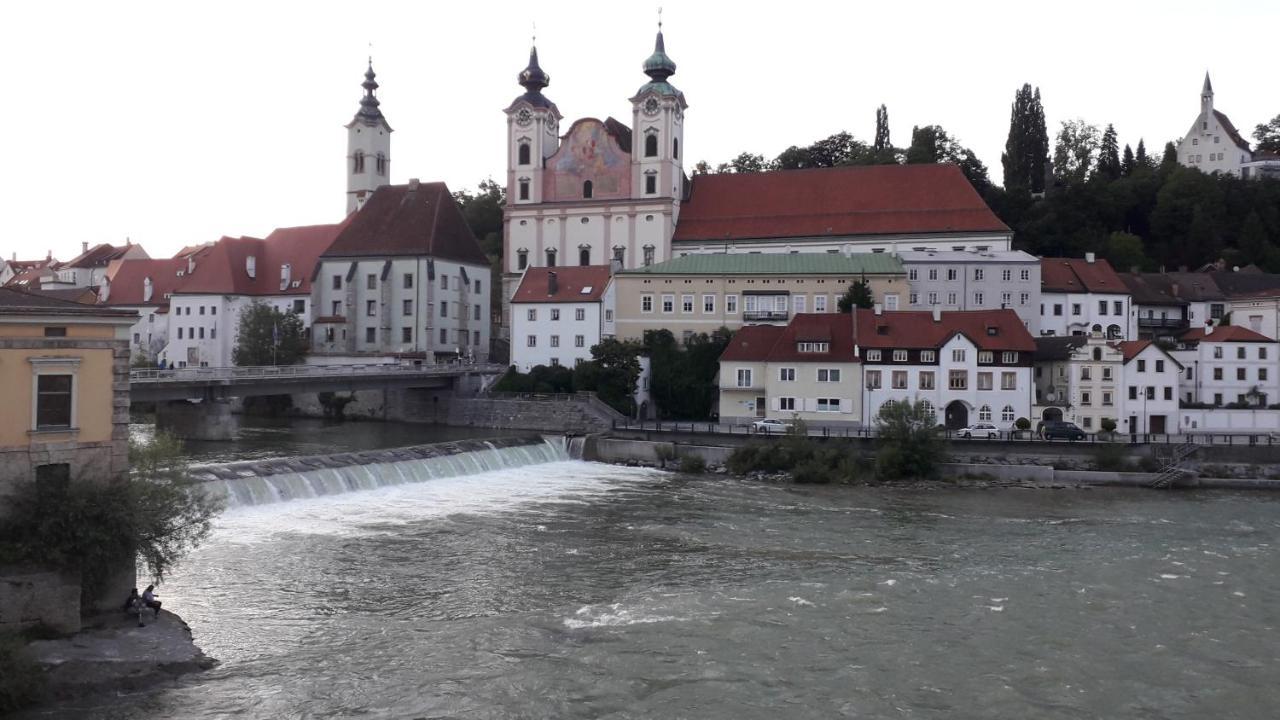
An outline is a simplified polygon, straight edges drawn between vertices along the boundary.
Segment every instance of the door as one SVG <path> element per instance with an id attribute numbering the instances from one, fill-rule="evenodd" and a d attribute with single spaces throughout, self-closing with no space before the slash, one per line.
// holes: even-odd
<path id="1" fill-rule="evenodd" d="M 1155 434 L 1166 434 L 1166 416 L 1160 415 L 1153 415 L 1149 417 L 1150 433 Z"/>
<path id="2" fill-rule="evenodd" d="M 947 405 L 945 413 L 945 425 L 947 429 L 952 430 L 963 428 L 968 426 L 968 408 L 963 402 L 957 400 Z"/>
<path id="3" fill-rule="evenodd" d="M 755 416 L 758 418 L 765 418 L 767 410 L 767 402 L 765 397 L 757 397 L 755 400 Z"/>

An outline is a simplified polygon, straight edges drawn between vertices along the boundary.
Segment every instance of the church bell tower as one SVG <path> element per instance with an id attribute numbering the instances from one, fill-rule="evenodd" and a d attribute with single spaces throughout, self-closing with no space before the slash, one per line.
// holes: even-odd
<path id="1" fill-rule="evenodd" d="M 360 102 L 360 108 L 354 117 L 346 126 L 348 133 L 348 146 L 346 162 L 347 186 L 346 212 L 349 214 L 359 209 L 376 188 L 390 183 L 390 136 L 393 131 L 382 114 L 376 92 L 379 86 L 370 61 L 362 85 L 365 93 Z"/>

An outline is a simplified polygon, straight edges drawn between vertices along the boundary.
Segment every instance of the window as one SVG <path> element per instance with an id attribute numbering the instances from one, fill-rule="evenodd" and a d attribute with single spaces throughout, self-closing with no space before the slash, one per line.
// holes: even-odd
<path id="1" fill-rule="evenodd" d="M 674 310 L 674 295 L 664 294 L 662 297 L 662 313 L 672 313 Z"/>
<path id="2" fill-rule="evenodd" d="M 908 270 L 908 281 L 914 281 L 918 280 L 918 271 L 915 267 Z"/>
<path id="3" fill-rule="evenodd" d="M 366 312 L 367 316 L 377 316 L 377 301 L 373 300 L 368 300 L 366 303 Z"/>
<path id="4" fill-rule="evenodd" d="M 652 294 L 647 294 L 641 296 L 641 309 L 642 313 L 651 313 L 653 310 L 653 303 L 654 299 Z"/>
<path id="5" fill-rule="evenodd" d="M 952 349 L 952 362 L 965 362 L 966 356 L 966 351 L 963 349 Z"/>
<path id="6" fill-rule="evenodd" d="M 292 310 L 295 314 L 302 315 L 305 311 L 305 300 L 297 299 L 293 301 Z"/>
<path id="7" fill-rule="evenodd" d="M 1120 316 L 1124 314 L 1123 309 L 1123 301 L 1113 301 L 1113 315 Z"/>
<path id="8" fill-rule="evenodd" d="M 989 405 L 984 405 L 980 407 L 978 417 L 979 421 L 990 422 L 992 417 L 991 409 Z"/>
<path id="9" fill-rule="evenodd" d="M 1080 393 L 1080 399 L 1081 405 L 1088 406 L 1092 405 L 1090 392 L 1085 391 Z"/>
<path id="10" fill-rule="evenodd" d="M 1082 307 L 1080 303 L 1072 303 L 1071 307 L 1073 316 L 1080 316 L 1082 313 Z"/>
<path id="11" fill-rule="evenodd" d="M 957 305 L 957 293 L 953 292 L 949 292 L 947 296 L 947 304 L 952 306 Z"/>
<path id="12" fill-rule="evenodd" d="M 449 317 L 448 310 L 449 303 L 446 301 L 440 301 L 440 317 L 445 318 Z"/>
<path id="13" fill-rule="evenodd" d="M 610 309 L 605 309 L 605 322 L 614 322 L 614 310 Z"/>
<path id="14" fill-rule="evenodd" d="M 817 412 L 840 412 L 841 401 L 837 398 L 817 398 Z"/>
<path id="15" fill-rule="evenodd" d="M 1247 380 L 1246 368 L 1236 368 L 1236 376 L 1238 381 L 1243 381 Z"/>
<path id="16" fill-rule="evenodd" d="M 1225 312 L 1225 304 L 1221 303 L 1210 303 L 1210 318 L 1216 321 L 1221 319 Z"/>
<path id="17" fill-rule="evenodd" d="M 797 314 L 806 313 L 807 296 L 803 295 L 792 295 L 793 307 L 793 312 Z"/>
<path id="18" fill-rule="evenodd" d="M 881 362 L 881 350 L 877 349 L 867 350 L 867 356 L 866 358 L 868 362 Z"/>
<path id="19" fill-rule="evenodd" d="M 336 290 L 340 290 L 342 287 L 342 275 L 332 275 L 332 289 Z"/>
<path id="20" fill-rule="evenodd" d="M 1102 396 L 1102 406 L 1109 406 L 1113 405 L 1113 400 L 1112 393 L 1103 391 Z"/>
<path id="21" fill-rule="evenodd" d="M 1156 397 L 1155 392 L 1155 387 L 1151 386 L 1145 388 L 1144 396 L 1148 400 L 1155 400 Z"/>
<path id="22" fill-rule="evenodd" d="M 967 371 L 961 370 L 951 370 L 949 373 L 949 388 L 953 390 L 966 390 L 968 387 L 968 378 Z"/>
<path id="23" fill-rule="evenodd" d="M 521 250 L 517 252 L 518 268 L 520 270 L 526 269 L 528 264 L 528 250 Z"/>
<path id="24" fill-rule="evenodd" d="M 198 314 L 202 316 L 205 315 L 206 306 L 199 306 L 198 310 Z"/>
<path id="25" fill-rule="evenodd" d="M 440 285 L 442 290 L 447 290 L 449 287 L 449 279 L 448 275 L 442 274 L 440 277 L 441 282 Z"/>
<path id="26" fill-rule="evenodd" d="M 1091 366 L 1081 366 L 1080 379 L 1083 381 L 1090 381 L 1092 378 Z"/>
<path id="27" fill-rule="evenodd" d="M 906 389 L 908 381 L 908 372 L 901 370 L 893 371 L 891 377 L 892 389 Z"/>
<path id="28" fill-rule="evenodd" d="M 523 179 L 519 181 L 518 196 L 519 200 L 529 200 L 529 192 L 530 184 L 529 180 Z"/>
<path id="29" fill-rule="evenodd" d="M 402 285 L 403 289 L 413 289 L 413 273 L 404 273 L 402 279 Z"/>
<path id="30" fill-rule="evenodd" d="M 1224 355 L 1222 346 L 1213 346 L 1213 359 L 1223 359 Z"/>
<path id="31" fill-rule="evenodd" d="M 555 348 L 560 346 L 559 335 L 554 334 L 550 336 L 549 343 L 549 347 Z"/>
<path id="32" fill-rule="evenodd" d="M 974 281 L 979 281 L 984 279 L 984 270 L 981 268 L 974 268 L 973 277 Z"/>
<path id="33" fill-rule="evenodd" d="M 581 348 L 585 347 L 585 335 L 575 335 L 575 347 Z"/>
<path id="34" fill-rule="evenodd" d="M 1164 390 L 1163 395 L 1165 400 L 1173 400 L 1173 389 L 1171 386 L 1167 386 L 1162 389 Z"/>
<path id="35" fill-rule="evenodd" d="M 1020 272 L 1020 280 L 1025 281 L 1030 281 L 1030 271 L 1027 269 L 1021 269 Z"/>
<path id="36" fill-rule="evenodd" d="M 382 153 L 378 153 L 376 157 L 376 170 L 377 174 L 385 176 L 387 173 L 387 157 Z"/>
<path id="37" fill-rule="evenodd" d="M 1104 366 L 1102 369 L 1102 380 L 1107 381 L 1112 381 L 1112 368 L 1108 366 Z"/>
<path id="38" fill-rule="evenodd" d="M 752 369 L 741 368 L 737 370 L 736 375 L 737 387 L 747 388 L 752 387 Z"/>
<path id="39" fill-rule="evenodd" d="M 930 423 L 936 422 L 936 414 L 932 403 L 926 400 L 921 400 L 919 404 L 923 417 L 927 419 Z"/>
<path id="40" fill-rule="evenodd" d="M 590 265 L 590 248 L 579 248 L 579 266 L 586 266 Z"/>
<path id="41" fill-rule="evenodd" d="M 411 327 L 402 327 L 402 343 L 412 343 L 412 335 L 413 331 Z"/>
<path id="42" fill-rule="evenodd" d="M 1213 369 L 1213 379 L 1218 381 L 1223 380 L 1223 368 L 1217 367 Z"/>
<path id="43" fill-rule="evenodd" d="M 447 345 L 447 329 L 441 328 L 439 331 L 439 345 Z"/>
<path id="44" fill-rule="evenodd" d="M 204 339 L 205 335 L 205 329 L 203 326 L 198 328 L 198 331 L 199 339 Z"/>
<path id="45" fill-rule="evenodd" d="M 1267 359 L 1267 348 L 1260 346 L 1258 349 L 1258 359 L 1263 360 Z"/>
<path id="46" fill-rule="evenodd" d="M 377 274 L 369 273 L 366 278 L 366 289 L 371 290 L 377 290 Z"/>
<path id="47" fill-rule="evenodd" d="M 931 306 L 938 304 L 938 296 L 936 292 L 930 292 L 927 296 L 927 304 Z"/>
<path id="48" fill-rule="evenodd" d="M 994 353 L 991 351 L 979 351 L 978 356 L 978 364 L 992 364 L 994 361 Z"/>
<path id="49" fill-rule="evenodd" d="M 1129 386 L 1128 391 L 1128 398 L 1131 400 L 1138 400 L 1138 388 L 1135 386 Z"/>
<path id="50" fill-rule="evenodd" d="M 556 249 L 552 248 L 545 251 L 546 261 L 546 267 L 556 267 Z"/>
<path id="51" fill-rule="evenodd" d="M 1213 401 L 1214 405 L 1219 405 L 1219 406 L 1223 404 L 1223 395 L 1220 393 L 1215 393 L 1213 397 L 1215 397 Z"/>
<path id="52" fill-rule="evenodd" d="M 880 389 L 882 386 L 882 375 L 880 370 L 870 370 L 866 372 L 866 387 L 869 389 Z"/>
<path id="53" fill-rule="evenodd" d="M 1019 300 L 1021 305 L 1026 306 L 1029 302 L 1029 297 L 1030 297 L 1028 293 L 1020 293 Z"/>
<path id="54" fill-rule="evenodd" d="M 1259 368 L 1257 373 L 1259 382 L 1265 381 L 1268 379 L 1268 375 L 1267 368 Z"/>
<path id="55" fill-rule="evenodd" d="M 478 347 L 481 343 L 481 338 L 479 329 L 478 330 L 473 331 L 473 345 Z"/>
<path id="56" fill-rule="evenodd" d="M 71 428 L 73 420 L 73 376 L 69 374 L 38 374 L 37 378 L 36 429 L 59 428 Z"/>
<path id="57" fill-rule="evenodd" d="M 703 312 L 706 314 L 715 314 L 715 300 L 716 296 L 712 294 L 703 294 Z"/>
<path id="58" fill-rule="evenodd" d="M 1107 310 L 1108 308 L 1107 301 L 1103 300 L 1098 301 L 1099 307 L 1098 311 L 1099 315 L 1108 315 Z"/>
<path id="59" fill-rule="evenodd" d="M 655 174 L 647 173 L 645 176 L 645 194 L 656 194 L 656 182 L 657 178 Z"/>
<path id="60" fill-rule="evenodd" d="M 932 350 L 924 350 L 920 352 L 920 363 L 932 363 L 936 362 L 936 351 Z"/>
<path id="61" fill-rule="evenodd" d="M 352 168 L 353 174 L 364 174 L 364 155 L 362 151 L 358 150 L 353 153 L 352 158 L 353 163 Z"/>
<path id="62" fill-rule="evenodd" d="M 1001 414 L 1001 420 L 1005 423 L 1012 423 L 1015 419 L 1015 410 L 1010 404 L 1003 407 Z"/>
<path id="63" fill-rule="evenodd" d="M 993 390 L 993 373 L 989 372 L 977 372 L 977 389 L 981 391 L 989 391 Z"/>
<path id="64" fill-rule="evenodd" d="M 795 382 L 796 373 L 795 368 L 779 368 L 779 382 Z"/>
<path id="65" fill-rule="evenodd" d="M 66 337 L 66 327 L 45 327 L 43 330 L 44 337 Z"/>
<path id="66" fill-rule="evenodd" d="M 1239 346 L 1237 349 L 1237 358 L 1242 360 L 1246 359 L 1246 348 L 1243 346 Z"/>
<path id="67" fill-rule="evenodd" d="M 1001 273 L 1001 278 L 1003 282 L 1010 282 L 1012 279 L 1012 273 L 1011 269 L 1003 269 Z"/>
<path id="68" fill-rule="evenodd" d="M 694 295 L 682 295 L 681 299 L 682 313 L 692 313 L 694 309 Z"/>
<path id="69" fill-rule="evenodd" d="M 1001 358 L 1001 362 L 1005 364 L 1015 364 L 1018 360 L 1018 353 L 1013 351 L 1002 352 Z"/>
<path id="70" fill-rule="evenodd" d="M 585 321 L 585 308 L 575 308 L 575 321 Z"/>
<path id="71" fill-rule="evenodd" d="M 331 343 L 335 341 L 335 328 L 331 327 L 325 328 L 325 341 Z"/>
<path id="72" fill-rule="evenodd" d="M 931 390 L 935 389 L 935 373 L 931 371 L 924 371 L 919 373 L 918 377 L 919 389 L 922 390 Z"/>
<path id="73" fill-rule="evenodd" d="M 649 133 L 645 139 L 645 157 L 656 157 L 658 154 L 658 140 L 657 133 Z"/>
<path id="74" fill-rule="evenodd" d="M 481 319 L 481 311 L 482 313 L 481 305 L 477 304 L 474 307 L 474 314 L 473 319 L 477 321 Z"/>
<path id="75" fill-rule="evenodd" d="M 893 352 L 893 362 L 907 362 L 908 358 L 908 351 L 901 349 L 895 349 Z"/>
<path id="76" fill-rule="evenodd" d="M 915 306 L 919 304 L 919 296 L 917 293 L 913 292 L 909 294 L 909 305 Z"/>
<path id="77" fill-rule="evenodd" d="M 654 262 L 654 245 L 647 245 L 643 247 L 643 265 L 647 267 L 652 265 Z"/>
<path id="78" fill-rule="evenodd" d="M 372 327 L 367 327 L 365 335 L 365 343 L 376 343 L 376 329 Z"/>
<path id="79" fill-rule="evenodd" d="M 413 301 L 408 299 L 402 301 L 402 315 L 408 316 L 413 314 Z"/>
<path id="80" fill-rule="evenodd" d="M 1082 419 L 1082 427 L 1087 430 L 1092 428 L 1092 423 L 1093 419 L 1091 416 L 1087 416 Z"/>
<path id="81" fill-rule="evenodd" d="M 183 329 L 180 325 L 177 329 L 177 336 L 179 340 L 183 339 Z"/>
<path id="82" fill-rule="evenodd" d="M 840 382 L 841 371 L 837 368 L 819 368 L 817 371 L 817 382 Z"/>
<path id="83" fill-rule="evenodd" d="M 1017 385 L 1016 378 L 1017 376 L 1015 372 L 1001 372 L 1001 390 L 1017 390 Z"/>
<path id="84" fill-rule="evenodd" d="M 958 273 L 957 269 L 953 268 L 947 268 L 947 280 L 952 281 L 957 279 Z"/>
<path id="85" fill-rule="evenodd" d="M 1063 312 L 1063 306 L 1060 304 L 1053 304 L 1053 316 L 1062 316 Z"/>
<path id="86" fill-rule="evenodd" d="M 518 165 L 530 165 L 530 144 L 526 142 L 521 142 L 518 147 Z"/>
<path id="87" fill-rule="evenodd" d="M 537 317 L 537 310 L 533 308 L 529 308 L 526 312 L 528 322 L 529 321 L 536 321 Z M 551 309 L 551 320 L 558 320 L 559 316 L 559 309 Z"/>
<path id="88" fill-rule="evenodd" d="M 930 268 L 928 271 L 928 280 L 938 280 L 938 272 L 936 268 Z"/>
<path id="89" fill-rule="evenodd" d="M 1000 302 L 1002 308 L 1012 305 L 1012 294 L 1008 292 L 1001 293 L 1001 298 Z"/>
<path id="90" fill-rule="evenodd" d="M 613 246 L 613 260 L 620 266 L 624 265 L 625 255 L 625 246 Z"/>

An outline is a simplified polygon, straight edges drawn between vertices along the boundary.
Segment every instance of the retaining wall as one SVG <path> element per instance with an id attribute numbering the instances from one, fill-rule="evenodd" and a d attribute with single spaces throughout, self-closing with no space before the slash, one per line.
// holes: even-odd
<path id="1" fill-rule="evenodd" d="M 611 421 L 594 412 L 585 402 L 570 400 L 528 400 L 485 398 L 455 398 L 451 403 L 446 423 L 455 426 L 470 426 L 507 429 L 525 429 L 561 433 L 582 434 L 605 431 L 611 428 Z"/>
<path id="2" fill-rule="evenodd" d="M 42 624 L 64 633 L 72 633 L 80 631 L 81 585 L 74 577 L 54 572 L 12 570 L 0 572 L 0 630 L 17 629 Z"/>

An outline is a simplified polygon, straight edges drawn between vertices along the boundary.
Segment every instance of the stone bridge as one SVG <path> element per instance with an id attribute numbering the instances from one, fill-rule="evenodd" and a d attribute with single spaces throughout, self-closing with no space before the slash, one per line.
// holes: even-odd
<path id="1" fill-rule="evenodd" d="M 231 435 L 230 398 L 327 392 L 352 392 L 360 390 L 405 391 L 411 389 L 453 389 L 461 378 L 503 374 L 507 367 L 494 364 L 368 364 L 263 366 L 259 367 L 211 367 L 133 370 L 130 374 L 130 402 L 155 402 L 157 411 L 157 424 L 186 439 L 228 439 Z"/>

